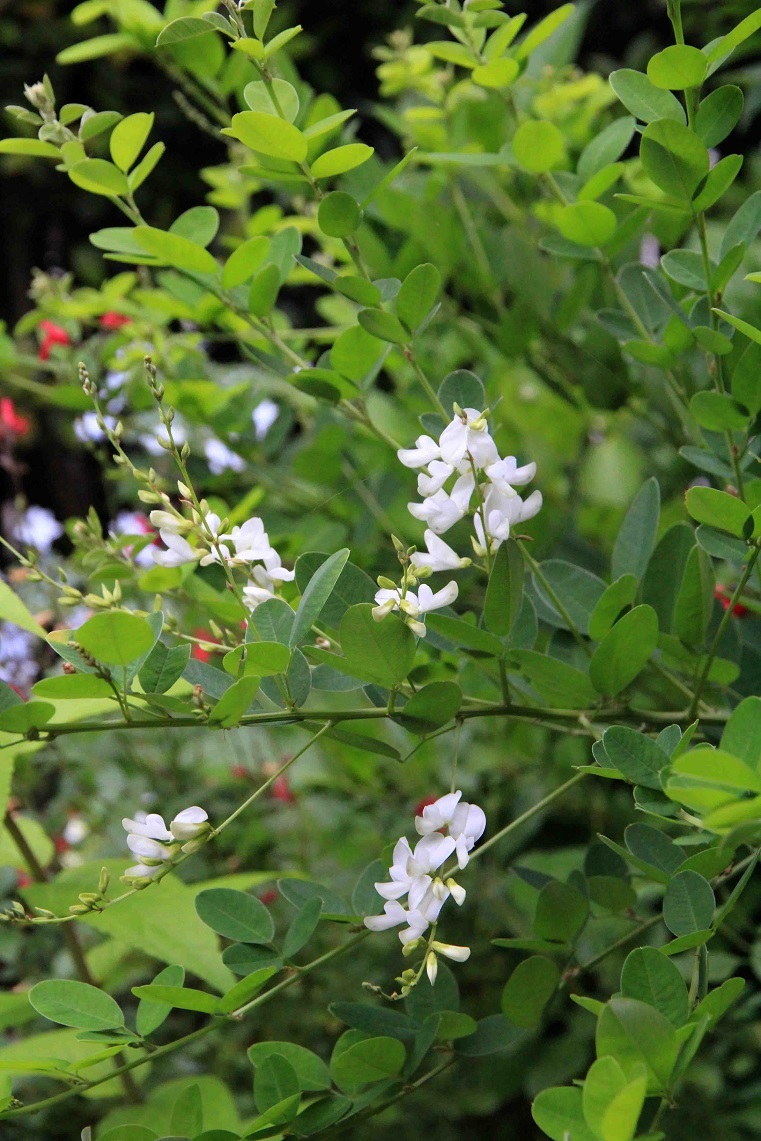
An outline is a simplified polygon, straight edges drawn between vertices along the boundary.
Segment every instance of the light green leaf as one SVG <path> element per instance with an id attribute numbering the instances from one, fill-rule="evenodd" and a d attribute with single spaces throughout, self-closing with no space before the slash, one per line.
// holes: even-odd
<path id="1" fill-rule="evenodd" d="M 111 134 L 109 142 L 111 156 L 118 169 L 126 173 L 132 166 L 138 157 L 152 129 L 154 120 L 154 114 L 140 112 L 128 116 L 120 121 L 115 127 Z"/>
<path id="2" fill-rule="evenodd" d="M 21 599 L 1 577 L 0 579 L 0 619 L 10 622 L 36 636 L 44 639 L 47 635 L 44 629 L 31 614 Z"/>
<path id="3" fill-rule="evenodd" d="M 521 124 L 516 131 L 512 141 L 513 153 L 517 161 L 524 170 L 537 174 L 549 171 L 563 163 L 566 157 L 564 137 L 558 127 L 552 122 L 540 120 L 530 120 Z"/>
<path id="4" fill-rule="evenodd" d="M 221 281 L 223 289 L 230 290 L 250 279 L 263 262 L 266 256 L 269 246 L 269 239 L 262 235 L 258 235 L 244 242 L 235 249 L 228 259 L 222 271 Z"/>
<path id="5" fill-rule="evenodd" d="M 215 32 L 214 26 L 201 18 L 191 17 L 183 17 L 172 21 L 160 32 L 156 41 L 156 47 L 167 47 L 191 39 Z"/>
<path id="6" fill-rule="evenodd" d="M 432 263 L 422 263 L 413 268 L 403 282 L 396 299 L 396 313 L 408 330 L 415 331 L 434 306 L 441 287 L 441 276 L 437 268 Z"/>
<path id="7" fill-rule="evenodd" d="M 60 158 L 59 148 L 48 142 L 34 138 L 5 138 L 0 141 L 0 154 L 7 154 L 32 157 Z"/>
<path id="8" fill-rule="evenodd" d="M 137 226 L 134 232 L 135 239 L 146 252 L 157 259 L 160 264 L 172 266 L 173 268 L 203 275 L 216 275 L 218 268 L 216 260 L 209 252 L 194 242 L 183 236 L 147 226 Z"/>
<path id="9" fill-rule="evenodd" d="M 311 172 L 314 178 L 319 179 L 332 178 L 356 168 L 368 160 L 374 152 L 373 148 L 364 144 L 356 143 L 347 144 L 326 152 L 318 157 L 311 165 Z"/>
<path id="10" fill-rule="evenodd" d="M 595 201 L 581 201 L 562 207 L 556 218 L 556 223 L 563 237 L 585 247 L 605 246 L 616 233 L 617 221 L 614 212 L 607 207 Z"/>
<path id="11" fill-rule="evenodd" d="M 125 174 L 113 164 L 103 159 L 87 158 L 68 168 L 69 177 L 79 187 L 92 193 L 110 197 L 126 196 L 129 192 L 129 186 Z"/>
<path id="12" fill-rule="evenodd" d="M 256 898 L 246 893 L 227 888 L 215 888 L 202 891 L 197 895 L 195 906 L 198 915 L 204 924 L 225 937 L 239 942 L 261 944 L 270 942 L 274 934 L 274 924 L 268 909 Z"/>
<path id="13" fill-rule="evenodd" d="M 135 1024 L 137 1033 L 144 1037 L 148 1036 L 161 1026 L 171 1012 L 173 1006 L 169 1003 L 164 1003 L 149 999 L 141 999 L 137 1008 Z M 153 979 L 151 985 L 160 986 L 168 986 L 173 988 L 182 987 L 185 979 L 185 972 L 182 966 L 174 964 L 162 969 Z"/>
<path id="14" fill-rule="evenodd" d="M 650 606 L 644 604 L 636 607 L 618 620 L 605 636 L 592 657 L 589 668 L 590 679 L 598 693 L 613 696 L 619 693 L 634 681 L 644 668 L 657 646 L 658 638 L 658 620 L 655 610 Z"/>
<path id="15" fill-rule="evenodd" d="M 692 487 L 686 492 L 685 501 L 688 512 L 696 521 L 726 532 L 741 538 L 746 538 L 750 535 L 753 525 L 751 515 L 742 500 L 725 492 L 716 489 L 703 487 Z"/>
<path id="16" fill-rule="evenodd" d="M 149 984 L 132 988 L 132 993 L 142 1001 L 147 1000 L 152 1003 L 170 1006 L 174 1008 L 211 1014 L 218 1012 L 220 1001 L 218 997 L 207 992 L 192 988 L 177 986 Z"/>
<path id="17" fill-rule="evenodd" d="M 532 1116 L 538 1127 L 553 1141 L 599 1141 L 598 1136 L 590 1130 L 584 1119 L 582 1104 L 582 1090 L 573 1086 L 552 1087 L 542 1090 L 535 1099 L 532 1106 Z"/>
<path id="18" fill-rule="evenodd" d="M 124 1015 L 115 1000 L 95 986 L 74 980 L 64 979 L 49 979 L 36 984 L 29 993 L 29 1001 L 38 1013 L 58 1024 L 85 1030 L 105 1030 L 124 1026 Z"/>
<path id="19" fill-rule="evenodd" d="M 73 633 L 73 639 L 98 661 L 111 665 L 127 666 L 149 652 L 156 641 L 156 635 L 147 621 L 130 612 L 120 611 L 111 611 L 94 615 L 81 627 Z"/>
<path id="20" fill-rule="evenodd" d="M 657 88 L 665 90 L 684 90 L 688 88 L 700 86 L 705 76 L 707 63 L 706 57 L 700 49 L 684 44 L 670 45 L 649 59 L 646 75 Z"/>
<path id="21" fill-rule="evenodd" d="M 397 615 L 391 614 L 378 623 L 372 617 L 372 604 L 359 604 L 349 608 L 341 620 L 339 637 L 347 668 L 354 676 L 389 687 L 399 684 L 405 679 L 413 664 L 416 646 L 413 634 Z"/>
<path id="22" fill-rule="evenodd" d="M 347 562 L 350 551 L 346 548 L 330 556 L 315 572 L 303 593 L 296 613 L 290 638 L 290 646 L 293 648 L 306 638 L 330 597 Z"/>
<path id="23" fill-rule="evenodd" d="M 646 173 L 661 190 L 679 200 L 690 201 L 698 186 L 709 172 L 709 157 L 707 149 L 697 134 L 689 128 L 668 118 L 650 123 L 643 132 L 640 149 L 640 158 Z"/>
<path id="24" fill-rule="evenodd" d="M 615 997 L 607 1003 L 598 1020 L 596 1036 L 597 1057 L 609 1055 L 615 1059 L 629 1080 L 636 1080 L 640 1077 L 642 1064 L 646 1067 L 648 1078 L 648 1093 L 659 1093 L 667 1088 L 678 1055 L 679 1041 L 671 1024 L 660 1012 L 638 1000 L 622 997 Z"/>
<path id="25" fill-rule="evenodd" d="M 333 1057 L 330 1068 L 333 1079 L 340 1089 L 354 1090 L 373 1082 L 382 1081 L 399 1074 L 405 1061 L 405 1047 L 399 1040 L 388 1037 L 377 1037 L 357 1041 L 347 1049 Z"/>
<path id="26" fill-rule="evenodd" d="M 230 129 L 224 127 L 222 132 L 238 139 L 252 150 L 270 157 L 301 163 L 305 160 L 307 152 L 307 140 L 299 129 L 276 115 L 257 111 L 245 111 L 233 116 Z"/>
<path id="27" fill-rule="evenodd" d="M 645 74 L 629 69 L 621 69 L 611 73 L 609 80 L 614 91 L 622 103 L 636 118 L 645 123 L 649 123 L 659 119 L 671 119 L 681 124 L 685 124 L 686 118 L 684 108 L 677 98 L 671 92 L 657 88 Z"/>

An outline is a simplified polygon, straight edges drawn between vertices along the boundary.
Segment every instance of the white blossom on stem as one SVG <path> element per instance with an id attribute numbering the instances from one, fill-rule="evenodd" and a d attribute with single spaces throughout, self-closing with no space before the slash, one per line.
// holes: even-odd
<path id="1" fill-rule="evenodd" d="M 411 557 L 412 564 L 417 572 L 426 571 L 431 572 L 460 569 L 471 565 L 472 559 L 465 557 L 461 557 L 442 539 L 429 529 L 423 533 L 427 551 L 413 553 Z"/>

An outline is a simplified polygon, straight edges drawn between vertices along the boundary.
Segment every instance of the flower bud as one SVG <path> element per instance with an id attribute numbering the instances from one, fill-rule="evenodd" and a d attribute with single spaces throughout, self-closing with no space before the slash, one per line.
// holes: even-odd
<path id="1" fill-rule="evenodd" d="M 98 890 L 101 896 L 107 891 L 109 885 L 110 875 L 109 870 L 104 866 L 101 870 L 99 879 Z"/>
<path id="2" fill-rule="evenodd" d="M 393 581 L 388 578 L 384 576 L 378 576 L 377 581 L 379 587 L 386 589 L 397 590 L 396 585 Z"/>
<path id="3" fill-rule="evenodd" d="M 426 957 L 426 972 L 432 986 L 434 985 L 437 976 L 438 964 L 436 954 L 431 950 Z"/>
<path id="4" fill-rule="evenodd" d="M 466 897 L 466 892 L 464 888 L 456 882 L 453 878 L 449 878 L 446 882 L 446 886 L 458 906 L 462 905 Z"/>
<path id="5" fill-rule="evenodd" d="M 171 822 L 169 828 L 176 840 L 183 842 L 194 840 L 209 832 L 211 828 L 206 811 L 197 806 L 192 806 L 180 812 Z"/>
<path id="6" fill-rule="evenodd" d="M 471 949 L 466 946 L 449 945 L 435 941 L 432 944 L 432 950 L 445 957 L 457 962 L 465 962 L 470 957 Z"/>

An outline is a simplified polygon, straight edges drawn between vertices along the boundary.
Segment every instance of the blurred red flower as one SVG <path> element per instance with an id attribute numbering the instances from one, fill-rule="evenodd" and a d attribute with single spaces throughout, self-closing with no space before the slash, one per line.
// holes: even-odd
<path id="1" fill-rule="evenodd" d="M 39 326 L 45 334 L 38 351 L 38 359 L 45 362 L 49 359 L 53 346 L 58 345 L 67 346 L 72 344 L 71 339 L 67 331 L 60 326 L 48 320 L 42 320 Z"/>

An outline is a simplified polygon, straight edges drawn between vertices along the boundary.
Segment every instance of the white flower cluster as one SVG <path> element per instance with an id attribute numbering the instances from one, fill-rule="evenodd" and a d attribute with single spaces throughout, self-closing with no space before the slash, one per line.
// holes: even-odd
<path id="1" fill-rule="evenodd" d="M 198 806 L 192 806 L 178 813 L 167 827 L 162 816 L 155 813 L 136 813 L 135 818 L 123 818 L 122 824 L 127 834 L 127 844 L 131 852 L 138 857 L 139 862 L 126 870 L 121 878 L 125 882 L 148 880 L 154 877 L 171 861 L 177 856 L 181 846 L 205 836 L 210 830 L 207 812 Z"/>
<path id="2" fill-rule="evenodd" d="M 422 503 L 410 503 L 407 508 L 414 517 L 426 523 L 425 539 L 427 551 L 413 554 L 412 561 L 418 573 L 457 569 L 470 564 L 470 558 L 462 558 L 439 537 L 471 511 L 473 493 L 478 492 L 478 503 L 474 511 L 475 534 L 471 540 L 477 557 L 493 554 L 509 535 L 512 527 L 535 516 L 542 506 L 542 494 L 535 490 L 524 502 L 514 488 L 531 482 L 536 472 L 535 462 L 518 468 L 515 457 L 500 458 L 496 445 L 488 429 L 488 413 L 471 408 L 461 409 L 455 404 L 453 420 L 442 432 L 438 442 L 426 434 L 417 438 L 415 448 L 398 450 L 398 459 L 409 469 L 422 469 L 418 477 L 418 490 L 423 499 Z"/>
<path id="3" fill-rule="evenodd" d="M 218 561 L 232 567 L 242 567 L 248 570 L 248 582 L 243 589 L 244 600 L 251 610 L 267 599 L 275 596 L 276 588 L 284 582 L 293 580 L 295 571 L 284 568 L 279 555 L 271 545 L 262 520 L 256 516 L 227 532 L 221 532 L 222 520 L 202 503 L 203 514 L 200 518 L 188 519 L 170 510 L 155 510 L 150 513 L 150 521 L 157 529 L 168 550 L 155 552 L 154 559 L 160 566 L 173 567 L 200 560 L 202 567 Z M 193 547 L 185 536 L 193 530 L 199 537 L 199 546 Z"/>
<path id="4" fill-rule="evenodd" d="M 394 849 L 389 882 L 375 883 L 376 890 L 385 901 L 384 914 L 364 918 L 365 927 L 377 932 L 405 924 L 398 937 L 406 950 L 412 950 L 429 927 L 435 928 L 443 905 L 450 896 L 461 906 L 467 893 L 453 878 L 442 879 L 440 872 L 443 864 L 454 855 L 461 870 L 467 866 L 470 852 L 485 831 L 486 817 L 480 806 L 461 801 L 462 791 L 456 791 L 445 795 L 423 809 L 423 814 L 415 817 L 415 828 L 421 838 L 412 849 L 406 837 L 400 838 Z M 470 949 L 430 940 L 426 953 L 425 966 L 431 983 L 435 981 L 437 953 L 462 963 L 470 956 Z M 399 901 L 406 895 L 407 909 Z"/>
<path id="5" fill-rule="evenodd" d="M 426 633 L 424 618 L 426 613 L 450 605 L 458 597 L 458 587 L 456 582 L 450 581 L 445 587 L 434 593 L 427 584 L 421 584 L 417 593 L 407 588 L 413 577 L 408 572 L 403 578 L 401 586 L 397 586 L 389 580 L 380 579 L 381 588 L 375 594 L 376 605 L 373 609 L 373 618 L 379 622 L 392 611 L 397 611 L 403 616 L 406 623 L 418 637 L 424 637 Z M 389 585 L 383 585 L 387 580 Z"/>

